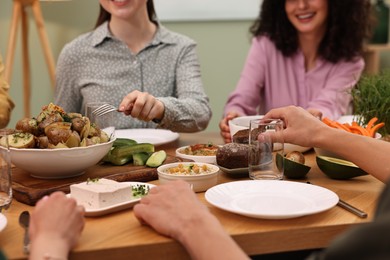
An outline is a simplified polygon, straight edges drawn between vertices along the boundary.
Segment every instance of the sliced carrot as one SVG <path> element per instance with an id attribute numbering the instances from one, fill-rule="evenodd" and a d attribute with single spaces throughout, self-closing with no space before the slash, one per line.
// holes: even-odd
<path id="1" fill-rule="evenodd" d="M 322 120 L 323 122 L 329 126 L 332 126 L 333 121 L 326 117 L 325 116 Z"/>
<path id="2" fill-rule="evenodd" d="M 359 126 L 359 124 L 355 121 L 353 121 L 352 124 L 352 126 Z"/>
<path id="3" fill-rule="evenodd" d="M 371 136 L 370 132 L 366 129 L 360 126 L 351 126 L 350 129 L 352 132 L 357 133 L 364 136 Z"/>
<path id="4" fill-rule="evenodd" d="M 351 130 L 346 126 L 336 121 L 334 122 L 337 127 L 337 128 L 342 129 L 348 132 L 351 132 Z"/>
<path id="5" fill-rule="evenodd" d="M 386 124 L 384 122 L 380 122 L 382 123 L 379 123 L 374 126 L 370 129 L 369 130 L 370 136 L 375 137 L 376 132 Z"/>
<path id="6" fill-rule="evenodd" d="M 376 117 L 372 117 L 374 118 L 371 118 L 367 124 L 366 129 L 370 131 L 370 130 L 377 121 L 379 119 Z"/>

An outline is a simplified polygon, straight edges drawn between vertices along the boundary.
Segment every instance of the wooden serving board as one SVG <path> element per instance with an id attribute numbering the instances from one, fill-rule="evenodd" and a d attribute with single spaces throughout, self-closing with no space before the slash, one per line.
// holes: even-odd
<path id="1" fill-rule="evenodd" d="M 144 166 L 134 166 L 133 164 L 129 164 L 122 166 L 114 166 L 110 164 L 98 164 L 86 170 L 86 171 L 83 175 L 75 177 L 63 179 L 52 179 L 54 180 L 41 179 L 33 177 L 27 172 L 18 168 L 12 168 L 12 178 L 13 198 L 20 202 L 30 205 L 34 205 L 42 197 L 56 191 L 62 191 L 66 193 L 70 193 L 70 185 L 86 181 L 89 177 L 90 179 L 97 178 L 105 178 L 115 180 L 121 182 L 129 181 L 142 182 L 152 181 L 158 179 L 157 169 Z M 168 155 L 164 163 L 164 164 L 176 162 L 189 161 Z"/>

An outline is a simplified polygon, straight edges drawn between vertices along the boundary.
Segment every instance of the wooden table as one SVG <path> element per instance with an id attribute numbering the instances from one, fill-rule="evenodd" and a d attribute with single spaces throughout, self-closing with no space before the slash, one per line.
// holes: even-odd
<path id="1" fill-rule="evenodd" d="M 306 153 L 306 164 L 312 167 L 306 179 L 300 182 L 308 181 L 334 191 L 344 200 L 368 213 L 368 219 L 362 219 L 337 206 L 323 213 L 286 220 L 265 220 L 246 217 L 223 211 L 208 204 L 204 198 L 204 193 L 198 194 L 200 200 L 207 205 L 212 213 L 216 215 L 226 230 L 248 255 L 307 249 L 324 248 L 338 235 L 353 227 L 370 221 L 373 216 L 378 196 L 385 185 L 369 175 L 346 181 L 340 181 L 329 179 L 318 168 L 315 162 L 315 155 L 313 151 Z M 172 239 L 159 235 L 149 227 L 140 225 L 134 216 L 132 210 L 128 210 L 96 218 L 87 218 L 85 228 L 77 246 L 70 255 L 70 259 L 189 259 L 188 255 L 182 246 Z M 9 210 L 5 212 L 9 224 L 0 234 L 0 245 L 9 259 L 26 259 L 22 251 L 23 231 L 18 222 L 18 216 L 24 210 L 32 211 L 33 207 L 25 205 L 14 200 Z M 170 154 L 174 155 L 175 147 L 185 145 L 211 141 L 215 144 L 222 144 L 222 140 L 217 133 L 208 133 L 204 132 L 196 134 L 181 134 L 178 141 L 158 148 L 164 149 Z M 232 178 L 221 172 L 219 183 L 244 179 Z M 152 182 L 158 185 L 158 180 Z"/>

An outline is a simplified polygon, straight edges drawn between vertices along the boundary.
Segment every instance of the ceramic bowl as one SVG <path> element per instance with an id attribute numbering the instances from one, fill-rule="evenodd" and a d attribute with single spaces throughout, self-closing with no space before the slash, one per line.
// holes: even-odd
<path id="1" fill-rule="evenodd" d="M 178 180 L 182 180 L 187 182 L 192 185 L 194 192 L 202 192 L 216 185 L 218 181 L 218 177 L 219 167 L 215 165 L 206 163 L 188 162 L 181 162 L 175 163 L 165 164 L 157 168 L 158 176 L 160 184 L 166 183 L 170 181 Z M 204 174 L 183 174 L 179 173 L 175 174 L 168 173 L 168 169 L 179 167 L 179 165 L 184 167 L 188 167 L 191 165 L 196 165 L 202 167 L 204 164 L 210 170 Z"/>
<path id="2" fill-rule="evenodd" d="M 186 148 L 190 147 L 188 146 L 184 146 L 177 149 L 176 150 L 176 157 L 179 157 L 185 159 L 191 160 L 195 162 L 199 162 L 212 164 L 216 164 L 216 156 L 214 155 L 200 156 L 202 155 L 191 155 L 187 154 L 184 152 Z"/>
<path id="3" fill-rule="evenodd" d="M 231 136 L 233 136 L 237 131 L 249 128 L 249 124 L 250 120 L 256 119 L 260 119 L 264 117 L 263 115 L 255 115 L 253 116 L 245 116 L 237 117 L 229 121 L 229 125 Z M 284 153 L 287 153 L 293 151 L 305 152 L 311 149 L 311 147 L 305 147 L 293 144 L 288 143 L 284 143 Z"/>
<path id="4" fill-rule="evenodd" d="M 54 149 L 39 149 L 25 148 L 21 149 L 15 148 L 10 148 L 11 162 L 17 167 L 24 170 L 32 175 L 33 177 L 47 179 L 56 179 L 67 178 L 82 175 L 86 169 L 98 163 L 108 152 L 111 149 L 114 139 L 108 142 L 85 147 L 64 148 Z"/>

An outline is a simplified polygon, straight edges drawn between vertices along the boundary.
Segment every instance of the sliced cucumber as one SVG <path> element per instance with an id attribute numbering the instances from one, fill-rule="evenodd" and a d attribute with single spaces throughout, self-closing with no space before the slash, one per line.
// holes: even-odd
<path id="1" fill-rule="evenodd" d="M 165 160 L 167 156 L 165 151 L 163 150 L 159 150 L 161 151 L 154 152 L 149 158 L 146 163 L 147 166 L 152 167 L 157 167 L 161 165 Z"/>
<path id="2" fill-rule="evenodd" d="M 134 139 L 122 138 L 116 138 L 113 144 L 113 147 L 122 146 L 130 146 L 138 143 L 136 142 L 138 141 L 132 140 Z"/>
<path id="3" fill-rule="evenodd" d="M 136 153 L 146 152 L 150 153 L 154 152 L 154 145 L 149 143 L 138 143 L 138 144 L 122 146 L 115 147 L 115 149 L 110 153 L 114 156 L 120 157 L 124 157 L 132 155 Z"/>
<path id="4" fill-rule="evenodd" d="M 146 164 L 146 162 L 150 156 L 152 154 L 145 152 L 140 152 L 142 153 L 137 153 L 133 154 L 133 164 L 136 166 L 142 166 Z"/>

